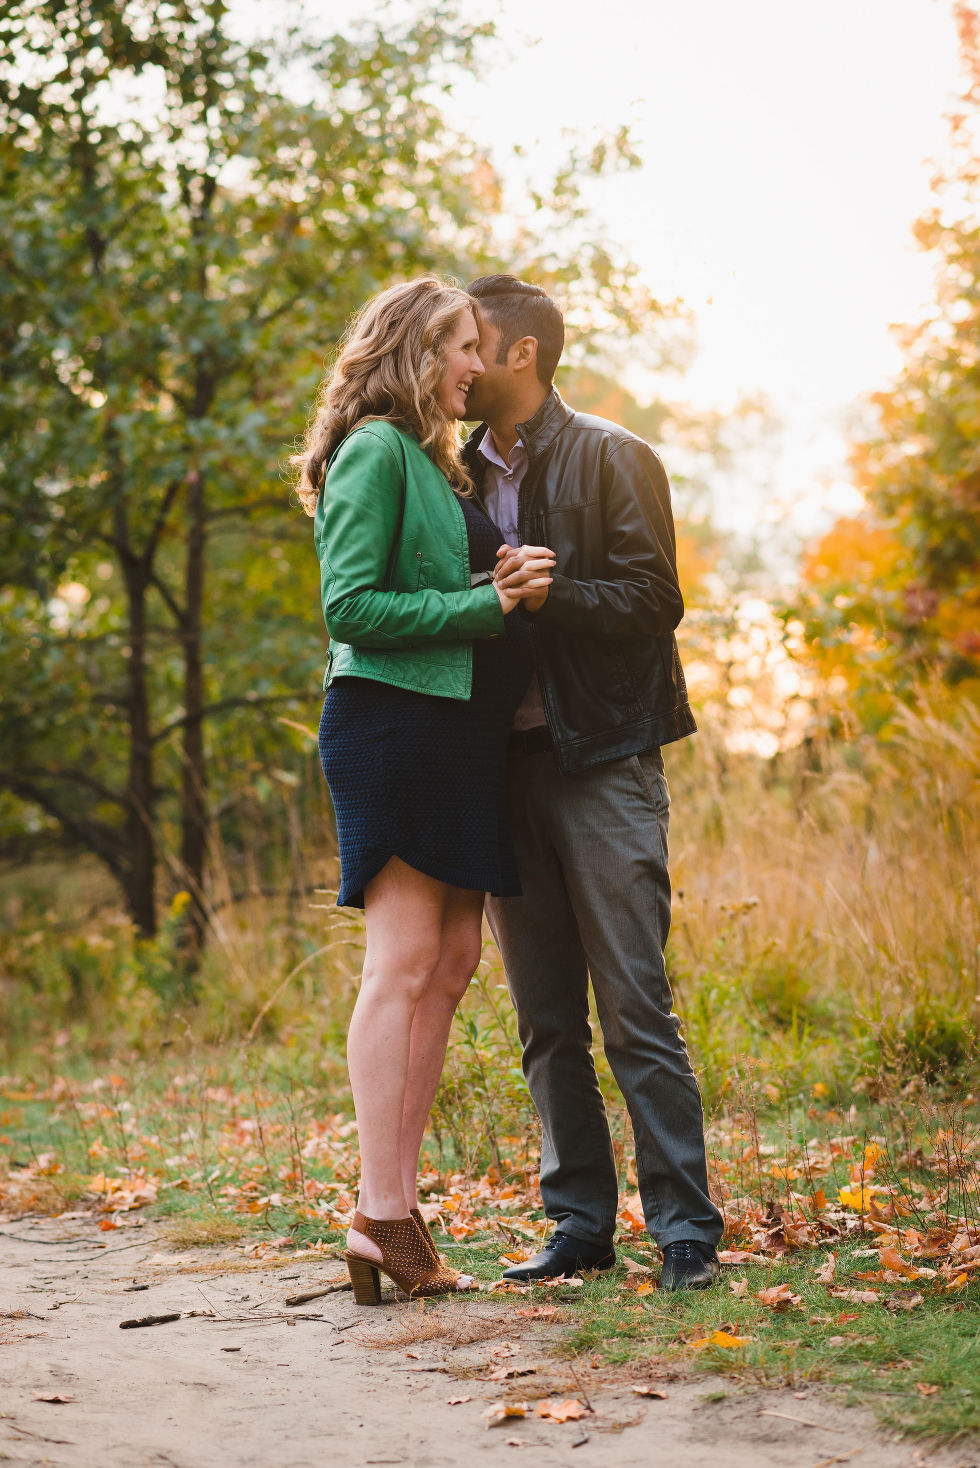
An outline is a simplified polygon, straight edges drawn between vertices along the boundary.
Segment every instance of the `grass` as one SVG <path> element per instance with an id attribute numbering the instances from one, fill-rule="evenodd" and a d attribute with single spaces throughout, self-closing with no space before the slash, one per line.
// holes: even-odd
<path id="1" fill-rule="evenodd" d="M 980 1432 L 980 1281 L 950 1296 L 941 1289 L 926 1291 L 924 1301 L 911 1311 L 849 1303 L 834 1297 L 814 1279 L 820 1256 L 726 1269 L 724 1280 L 709 1291 L 637 1298 L 624 1288 L 623 1277 L 588 1281 L 573 1309 L 576 1318 L 562 1339 L 561 1350 L 573 1357 L 597 1358 L 611 1366 L 648 1366 L 651 1376 L 672 1368 L 736 1377 L 749 1384 L 803 1388 L 819 1384 L 841 1392 L 848 1403 L 873 1407 L 884 1425 L 910 1435 L 952 1439 Z M 838 1251 L 837 1280 L 859 1289 L 869 1261 L 858 1244 Z M 759 1291 L 784 1283 L 802 1303 L 778 1313 L 756 1299 Z M 744 1346 L 698 1345 L 716 1332 L 749 1341 Z M 745 1295 L 733 1297 L 729 1285 L 745 1280 Z"/>
<path id="2" fill-rule="evenodd" d="M 619 1253 L 643 1268 L 568 1286 L 498 1296 L 502 1309 L 559 1305 L 558 1350 L 572 1363 L 645 1378 L 666 1372 L 722 1373 L 753 1385 L 823 1385 L 874 1408 L 886 1424 L 911 1434 L 951 1437 L 980 1431 L 980 1398 L 976 1394 L 980 1347 L 980 1276 L 963 1250 L 980 1243 L 980 1108 L 974 1100 L 954 1102 L 945 1091 L 905 1087 L 843 1111 L 828 1098 L 786 1108 L 757 1083 L 739 1095 L 741 1109 L 713 1122 L 709 1139 L 717 1189 L 725 1201 L 728 1247 L 767 1257 L 727 1267 L 721 1284 L 704 1293 L 663 1297 L 650 1288 L 659 1263 L 635 1211 L 633 1158 L 626 1150 Z M 7 1077 L 0 1084 L 5 1145 L 14 1166 L 0 1172 L 0 1203 L 9 1213 L 88 1206 L 108 1228 L 121 1228 L 146 1213 L 162 1221 L 164 1237 L 178 1250 L 232 1245 L 269 1267 L 305 1248 L 340 1252 L 357 1177 L 356 1135 L 344 1110 L 326 1115 L 318 1087 L 275 1051 L 265 1075 L 225 1050 L 132 1061 L 118 1072 L 39 1087 Z M 534 1159 L 523 1140 L 498 1138 L 509 1151 L 481 1175 L 427 1161 L 423 1195 L 438 1213 L 437 1239 L 453 1263 L 489 1287 L 500 1278 L 502 1254 L 535 1247 L 548 1230 L 534 1186 Z M 881 1244 L 896 1243 L 921 1278 L 881 1277 Z M 836 1252 L 835 1288 L 877 1291 L 875 1303 L 833 1296 L 816 1272 Z M 758 1297 L 783 1283 L 799 1299 L 778 1310 Z M 710 1344 L 716 1330 L 747 1341 L 742 1345 Z"/>
<path id="3" fill-rule="evenodd" d="M 980 922 L 975 876 L 980 867 L 980 716 L 965 706 L 954 721 L 926 711 L 904 715 L 887 741 L 813 739 L 772 761 L 734 754 L 705 734 L 666 751 L 674 804 L 671 838 L 676 901 L 668 962 L 677 1002 L 705 1096 L 714 1187 L 725 1200 L 729 1244 L 771 1256 L 772 1237 L 788 1227 L 791 1253 L 737 1270 L 747 1286 L 678 1300 L 636 1294 L 623 1273 L 567 1293 L 563 1348 L 616 1370 L 726 1371 L 751 1382 L 821 1382 L 873 1403 L 886 1422 L 910 1432 L 947 1435 L 977 1430 L 977 1283 L 949 1292 L 946 1277 L 909 1313 L 839 1302 L 814 1277 L 827 1248 L 837 1249 L 839 1279 L 861 1273 L 861 1250 L 893 1226 L 930 1236 L 953 1222 L 980 1229 L 978 1161 Z M 215 936 L 197 972 L 189 975 L 181 957 L 179 900 L 151 944 L 132 933 L 102 875 L 84 861 L 0 874 L 0 1071 L 0 1208 L 49 1212 L 89 1205 L 110 1229 L 152 1211 L 178 1249 L 234 1243 L 260 1253 L 276 1242 L 337 1247 L 349 1216 L 358 1167 L 343 1044 L 363 949 L 363 919 L 332 907 L 337 875 L 317 773 L 281 791 L 293 835 L 289 866 L 267 869 L 263 849 L 215 848 Z M 428 1137 L 427 1198 L 438 1203 L 449 1257 L 485 1282 L 495 1278 L 501 1253 L 534 1245 L 547 1229 L 534 1186 L 538 1129 L 520 1071 L 516 1027 L 495 948 L 488 942 L 479 974 L 460 1012 Z M 624 1202 L 636 1192 L 629 1129 L 600 1047 L 596 1059 L 610 1114 Z M 784 1279 L 803 1304 L 776 1314 L 755 1296 Z M 724 1324 L 754 1338 L 743 1348 L 688 1344 Z M 656 1268 L 632 1214 L 622 1215 L 626 1251 Z"/>

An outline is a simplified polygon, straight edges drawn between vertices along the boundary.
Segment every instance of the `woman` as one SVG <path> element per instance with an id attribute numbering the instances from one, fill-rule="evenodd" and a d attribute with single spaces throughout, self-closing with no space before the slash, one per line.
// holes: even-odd
<path id="1" fill-rule="evenodd" d="M 525 628 L 515 609 L 521 599 L 550 582 L 548 557 L 529 563 L 523 584 L 504 590 L 491 580 L 502 535 L 478 505 L 460 459 L 460 429 L 470 384 L 483 373 L 473 303 L 465 293 L 428 277 L 384 291 L 354 318 L 296 463 L 299 498 L 315 522 L 324 615 L 331 642 L 320 736 L 321 758 L 337 816 L 341 861 L 339 903 L 365 907 L 365 966 L 348 1036 L 348 1061 L 359 1134 L 362 1177 L 346 1258 L 357 1303 L 380 1303 L 380 1270 L 413 1297 L 460 1288 L 461 1276 L 443 1264 L 417 1207 L 416 1181 L 423 1134 L 444 1062 L 452 1016 L 481 958 L 483 892 L 520 893 L 515 860 L 505 822 L 504 781 L 507 734 L 532 670 Z"/>

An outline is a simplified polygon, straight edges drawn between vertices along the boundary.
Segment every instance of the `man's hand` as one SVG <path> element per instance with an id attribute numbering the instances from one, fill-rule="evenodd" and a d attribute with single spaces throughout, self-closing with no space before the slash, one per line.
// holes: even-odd
<path id="1" fill-rule="evenodd" d="M 555 553 L 548 548 L 524 545 L 513 547 L 505 543 L 497 551 L 498 563 L 494 573 L 494 583 L 508 594 L 522 600 L 528 611 L 537 612 L 544 606 L 552 579 L 549 573 L 555 566 Z"/>

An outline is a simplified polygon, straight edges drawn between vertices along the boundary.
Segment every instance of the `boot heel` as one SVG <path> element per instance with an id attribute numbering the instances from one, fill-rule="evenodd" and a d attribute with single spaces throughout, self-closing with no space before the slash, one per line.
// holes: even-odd
<path id="1" fill-rule="evenodd" d="M 357 1305 L 366 1306 L 381 1305 L 381 1292 L 379 1270 L 377 1266 L 368 1261 L 346 1252 L 345 1259 L 353 1290 L 354 1300 Z"/>

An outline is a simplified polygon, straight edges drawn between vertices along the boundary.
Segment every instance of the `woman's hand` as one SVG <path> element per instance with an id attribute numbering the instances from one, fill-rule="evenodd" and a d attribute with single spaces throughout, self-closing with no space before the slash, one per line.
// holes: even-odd
<path id="1" fill-rule="evenodd" d="M 505 543 L 497 551 L 498 564 L 494 573 L 494 583 L 499 595 L 504 594 L 524 602 L 526 609 L 532 612 L 538 611 L 544 606 L 552 580 L 549 572 L 555 567 L 555 553 L 548 548 L 524 545 L 513 547 Z"/>
<path id="2" fill-rule="evenodd" d="M 505 590 L 494 580 L 492 584 L 500 602 L 502 612 L 506 616 L 517 607 L 521 598 Z"/>

